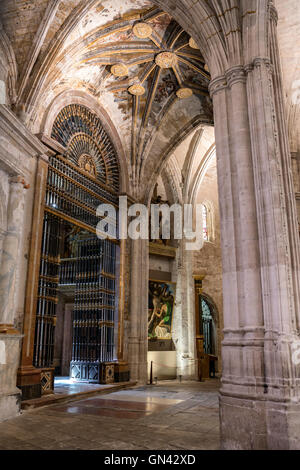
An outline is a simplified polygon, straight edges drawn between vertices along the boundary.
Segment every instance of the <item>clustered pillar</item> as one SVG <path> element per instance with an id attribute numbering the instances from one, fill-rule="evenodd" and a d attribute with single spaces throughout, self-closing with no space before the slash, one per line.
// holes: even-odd
<path id="1" fill-rule="evenodd" d="M 148 308 L 148 291 L 149 269 L 148 240 L 142 240 L 132 240 L 131 245 L 131 292 L 130 315 L 130 321 L 129 352 L 129 358 L 130 374 L 131 380 L 136 380 L 142 383 L 146 383 L 147 379 L 147 363 L 148 341 L 147 314 Z"/>
<path id="2" fill-rule="evenodd" d="M 279 119 L 280 85 L 278 78 L 279 72 L 269 59 L 258 57 L 250 65 L 233 67 L 223 76 L 212 81 L 210 87 L 214 103 L 222 237 L 224 310 L 223 373 L 220 397 L 221 430 L 223 447 L 229 449 L 300 449 L 300 442 L 298 430 L 300 425 L 300 369 L 293 361 L 293 352 L 299 345 L 299 237 L 297 232 L 295 200 L 291 180 L 291 163 L 288 145 L 285 141 L 285 124 Z"/>

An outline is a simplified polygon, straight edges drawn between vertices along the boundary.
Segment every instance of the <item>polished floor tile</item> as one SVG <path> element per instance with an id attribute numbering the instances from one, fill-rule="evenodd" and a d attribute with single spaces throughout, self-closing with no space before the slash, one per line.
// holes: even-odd
<path id="1" fill-rule="evenodd" d="M 15 419 L 0 424 L 0 449 L 17 450 L 61 450 L 129 450 L 133 449 L 156 450 L 211 450 L 220 448 L 218 397 L 219 381 L 213 380 L 204 383 L 194 382 L 183 383 L 175 382 L 162 382 L 156 385 L 148 386 L 85 398 L 71 403 L 57 404 L 25 412 Z"/>
<path id="2" fill-rule="evenodd" d="M 77 382 L 72 381 L 69 377 L 56 377 L 54 384 L 54 393 L 56 394 L 71 395 L 77 393 L 87 392 L 91 391 L 100 390 L 110 387 L 110 385 L 94 384 L 89 384 Z"/>

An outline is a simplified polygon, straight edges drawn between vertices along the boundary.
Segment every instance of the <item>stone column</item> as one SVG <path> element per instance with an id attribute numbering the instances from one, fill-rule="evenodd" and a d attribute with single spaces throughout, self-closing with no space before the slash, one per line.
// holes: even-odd
<path id="1" fill-rule="evenodd" d="M 213 81 L 210 87 L 214 102 L 219 193 L 222 240 L 224 311 L 224 338 L 222 352 L 223 373 L 220 403 L 222 439 L 225 448 L 248 448 L 249 441 L 256 438 L 248 436 L 254 417 L 251 408 L 247 409 L 248 403 L 246 399 L 264 391 L 264 356 L 263 341 L 264 335 L 260 272 L 259 242 L 254 183 L 246 85 L 246 76 L 242 67 L 237 67 L 228 71 L 225 76 Z M 237 426 L 236 420 L 241 420 L 244 426 Z M 265 425 L 262 416 L 261 429 Z"/>
<path id="2" fill-rule="evenodd" d="M 286 126 L 282 104 L 280 73 L 275 62 L 278 55 L 274 48 L 273 66 L 268 58 L 257 58 L 250 65 L 233 67 L 224 76 L 212 81 L 210 90 L 214 100 L 222 242 L 224 307 L 223 375 L 220 396 L 220 406 L 222 445 L 227 449 L 300 449 L 299 367 L 293 360 L 293 353 L 299 345 L 299 238 L 297 234 L 295 202 L 291 180 L 291 161 L 286 135 Z"/>
<path id="3" fill-rule="evenodd" d="M 148 335 L 147 323 L 148 315 L 148 292 L 149 270 L 149 255 L 148 240 L 132 240 L 131 259 L 131 289 L 130 312 L 130 326 L 129 349 L 129 363 L 131 380 L 136 380 L 142 383 L 147 383 L 147 367 Z"/>
<path id="4" fill-rule="evenodd" d="M 3 239 L 2 252 L 2 259 L 0 271 L 0 296 L 1 300 L 0 309 L 0 332 L 4 332 L 13 330 L 15 307 L 14 303 L 15 279 L 18 261 L 19 244 L 23 227 L 24 209 L 24 187 L 26 187 L 24 179 L 20 177 L 10 179 L 10 189 L 8 205 L 7 222 L 7 230 Z"/>
<path id="5" fill-rule="evenodd" d="M 23 330 L 24 337 L 22 345 L 21 358 L 21 362 L 18 374 L 17 385 L 22 391 L 22 396 L 23 400 L 41 397 L 41 391 L 40 370 L 33 367 L 34 344 L 36 320 L 36 310 L 38 291 L 39 274 L 41 254 L 45 200 L 46 186 L 48 171 L 48 160 L 46 156 L 39 156 L 37 163 L 35 181 L 32 225 L 30 247 L 28 270 L 27 275 Z"/>
<path id="6" fill-rule="evenodd" d="M 2 234 L 2 250 L 0 274 L 0 297 L 1 301 L 0 308 L 0 412 L 1 420 L 9 419 L 14 417 L 19 413 L 21 392 L 16 386 L 17 374 L 17 370 L 19 362 L 20 346 L 20 341 L 22 337 L 14 327 L 15 305 L 16 273 L 18 266 L 18 260 L 19 244 L 22 232 L 24 211 L 24 187 L 26 188 L 23 178 L 18 177 L 10 179 L 10 189 L 8 205 L 7 224 L 7 231 Z"/>
<path id="7" fill-rule="evenodd" d="M 193 276 L 193 252 L 185 249 L 186 238 L 180 242 L 177 252 L 177 257 L 176 261 L 177 265 L 176 301 L 174 309 L 173 328 L 173 338 L 176 346 L 177 364 L 177 376 L 181 376 L 185 380 L 193 380 L 197 378 L 197 373 L 198 363 L 196 350 L 195 310 Z"/>

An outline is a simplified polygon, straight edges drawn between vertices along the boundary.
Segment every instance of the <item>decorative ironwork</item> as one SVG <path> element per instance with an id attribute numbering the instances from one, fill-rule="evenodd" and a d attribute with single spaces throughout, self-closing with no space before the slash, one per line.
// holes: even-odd
<path id="1" fill-rule="evenodd" d="M 53 126 L 51 137 L 66 148 L 65 156 L 67 160 L 77 166 L 82 167 L 82 160 L 96 173 L 93 175 L 91 171 L 88 172 L 104 184 L 115 191 L 119 191 L 119 168 L 115 149 L 98 116 L 82 105 L 73 104 L 67 106 L 61 110 L 57 117 Z"/>
<path id="2" fill-rule="evenodd" d="M 117 208 L 119 183 L 119 173 L 114 149 L 98 118 L 83 106 L 72 105 L 63 109 L 55 121 L 52 136 L 67 148 L 65 155 L 54 155 L 50 157 L 45 199 L 45 207 L 38 295 L 34 353 L 34 366 L 43 369 L 53 367 L 54 349 L 54 337 L 56 322 L 56 308 L 58 301 L 58 284 L 73 284 L 75 288 L 73 355 L 71 366 L 71 378 L 97 383 L 103 379 L 103 366 L 114 361 L 114 329 L 116 298 L 116 264 L 117 246 L 115 242 L 107 240 L 99 240 L 95 234 L 99 219 L 96 214 L 98 206 L 102 203 L 113 203 Z M 72 247 L 69 259 L 64 259 L 62 265 L 60 255 L 66 251 L 64 246 L 66 235 L 62 236 L 67 225 L 71 230 L 68 235 Z M 51 370 L 42 375 L 42 387 L 44 393 L 49 390 Z M 105 375 L 107 381 L 111 379 Z"/>
<path id="3" fill-rule="evenodd" d="M 213 348 L 212 328 L 213 322 L 213 318 L 212 316 L 210 307 L 207 302 L 202 296 L 201 298 L 202 320 L 202 325 L 204 340 L 204 352 L 207 354 L 212 354 L 214 353 Z"/>
<path id="4" fill-rule="evenodd" d="M 100 220 L 96 215 L 97 207 L 102 203 L 110 202 L 117 205 L 117 195 L 107 188 L 102 185 L 85 170 L 82 170 L 62 156 L 57 155 L 50 157 L 48 175 L 46 197 L 46 211 L 50 212 L 74 224 L 95 232 L 97 224 Z"/>
<path id="5" fill-rule="evenodd" d="M 114 332 L 116 285 L 115 277 L 116 273 L 116 258 L 117 248 L 115 244 L 109 241 L 85 236 L 78 243 L 75 301 L 73 316 L 73 344 L 72 361 L 70 367 L 70 377 L 75 380 L 99 383 L 102 378 L 102 364 L 114 361 Z"/>
<path id="6" fill-rule="evenodd" d="M 61 224 L 61 220 L 53 215 L 45 213 L 44 222 L 41 260 L 39 282 L 35 334 L 34 357 L 34 366 L 40 368 L 49 367 L 53 364 L 54 346 L 54 336 L 56 321 L 56 308 L 58 300 L 57 295 L 59 278 L 58 277 L 60 260 L 59 253 Z"/>

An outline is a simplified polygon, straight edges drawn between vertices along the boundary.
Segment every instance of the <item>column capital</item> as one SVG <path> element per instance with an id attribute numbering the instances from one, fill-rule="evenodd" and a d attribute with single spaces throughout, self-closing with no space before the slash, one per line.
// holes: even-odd
<path id="1" fill-rule="evenodd" d="M 227 89 L 228 86 L 226 77 L 224 75 L 214 79 L 210 82 L 209 87 L 210 96 L 212 97 L 216 94 Z"/>
<path id="2" fill-rule="evenodd" d="M 244 67 L 242 65 L 238 65 L 231 68 L 225 72 L 225 74 L 228 86 L 230 89 L 234 84 L 239 83 L 246 83 L 247 78 L 246 75 Z"/>
<path id="3" fill-rule="evenodd" d="M 274 71 L 274 67 L 269 57 L 257 57 L 250 63 L 246 65 L 240 65 L 234 66 L 229 69 L 221 76 L 214 79 L 210 82 L 209 87 L 210 96 L 213 97 L 217 93 L 224 90 L 229 89 L 236 83 L 247 83 L 247 75 L 253 70 L 264 66 L 269 72 L 272 75 Z"/>
<path id="4" fill-rule="evenodd" d="M 260 68 L 264 66 L 269 72 L 272 75 L 274 71 L 274 67 L 272 63 L 271 62 L 270 58 L 266 57 L 256 57 L 252 62 L 246 65 L 245 66 L 244 68 L 246 73 L 248 74 L 252 71 L 257 68 Z"/>

